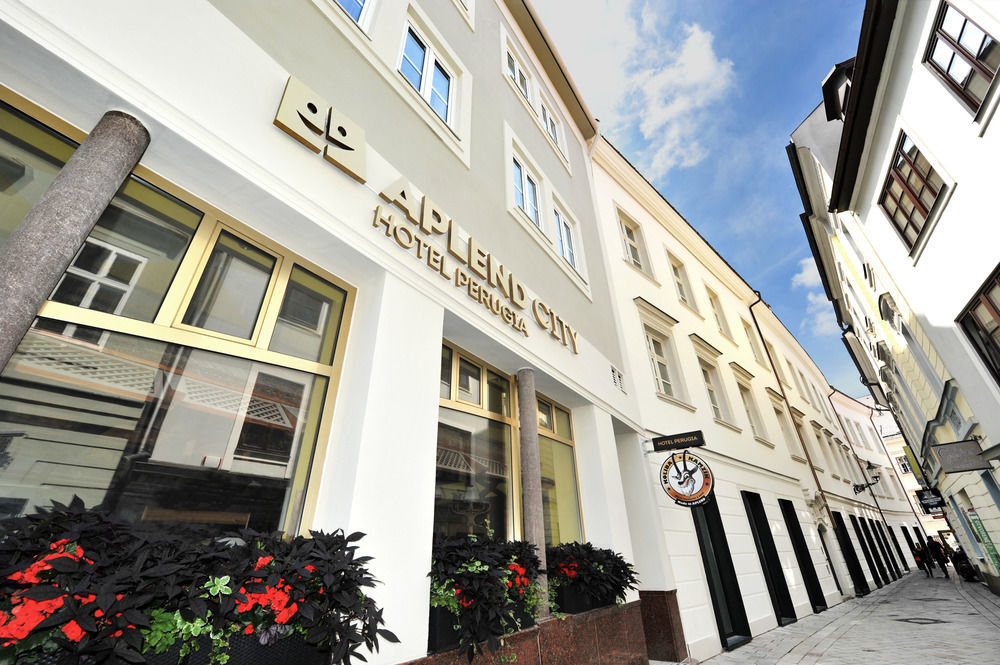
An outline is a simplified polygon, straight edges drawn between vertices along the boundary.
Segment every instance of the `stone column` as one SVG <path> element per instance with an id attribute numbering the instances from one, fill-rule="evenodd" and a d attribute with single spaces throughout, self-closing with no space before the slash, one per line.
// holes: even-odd
<path id="1" fill-rule="evenodd" d="M 549 616 L 546 567 L 544 521 L 541 482 L 540 455 L 539 449 L 537 415 L 537 399 L 535 390 L 534 371 L 528 367 L 517 371 L 518 412 L 520 423 L 521 474 L 522 491 L 523 538 L 537 546 L 541 565 L 539 581 L 541 588 L 539 598 L 538 616 L 541 620 Z"/>
<path id="2" fill-rule="evenodd" d="M 54 179 L 39 201 L 27 214 L 0 250 L 0 371 L 4 368 L 44 302 L 49 296 L 97 221 L 149 144 L 149 133 L 137 119 L 119 111 L 108 111 Z"/>

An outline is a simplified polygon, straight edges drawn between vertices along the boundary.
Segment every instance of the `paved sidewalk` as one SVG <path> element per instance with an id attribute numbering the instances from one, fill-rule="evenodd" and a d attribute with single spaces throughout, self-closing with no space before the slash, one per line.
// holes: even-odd
<path id="1" fill-rule="evenodd" d="M 918 665 L 931 662 L 972 665 L 1000 664 L 1000 599 L 981 584 L 964 582 L 953 573 L 950 580 L 939 576 L 929 580 L 921 572 L 911 572 L 901 580 L 873 592 L 865 597 L 846 601 L 820 614 L 804 617 L 796 623 L 761 634 L 744 646 L 701 662 L 708 665 Z M 650 665 L 665 665 L 656 660 Z"/>

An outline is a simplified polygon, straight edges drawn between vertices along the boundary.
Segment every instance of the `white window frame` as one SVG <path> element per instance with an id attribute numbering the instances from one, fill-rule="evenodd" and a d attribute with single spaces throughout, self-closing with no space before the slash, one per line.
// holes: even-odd
<path id="1" fill-rule="evenodd" d="M 558 118 L 552 110 L 552 105 L 547 102 L 543 99 L 540 103 L 540 119 L 545 133 L 561 152 L 563 148 L 563 143 L 561 139 L 561 123 Z"/>
<path id="2" fill-rule="evenodd" d="M 541 209 L 541 179 L 525 165 L 525 160 L 516 155 L 512 158 L 511 169 L 511 174 L 513 185 L 514 205 L 538 230 L 543 228 Z M 533 187 L 534 193 L 533 206 L 529 204 L 528 194 L 529 190 L 528 183 Z M 517 203 L 518 192 L 521 196 L 521 203 Z M 534 209 L 534 217 L 530 210 Z M 520 177 L 516 174 L 520 171 Z"/>
<path id="3" fill-rule="evenodd" d="M 359 16 L 356 20 L 350 13 L 348 9 L 343 6 L 338 0 L 329 0 L 329 3 L 336 6 L 339 10 L 343 12 L 346 17 L 367 33 L 372 9 L 378 0 L 357 0 L 362 6 Z"/>
<path id="4" fill-rule="evenodd" d="M 651 276 L 651 267 L 646 250 L 641 228 L 638 223 L 622 211 L 618 210 L 619 225 L 623 246 L 623 258 L 626 263 L 648 276 Z"/>
<path id="5" fill-rule="evenodd" d="M 738 391 L 749 423 L 751 432 L 755 438 L 765 440 L 767 439 L 766 433 L 750 386 L 742 382 L 737 382 Z"/>
<path id="6" fill-rule="evenodd" d="M 516 52 L 509 46 L 507 46 L 504 64 L 504 71 L 506 77 L 517 91 L 530 106 L 531 102 L 532 78 Z"/>
<path id="7" fill-rule="evenodd" d="M 559 254 L 575 271 L 579 272 L 579 260 L 578 243 L 575 237 L 575 224 L 557 205 L 553 209 L 553 213 L 557 234 L 557 242 Z"/>
<path id="8" fill-rule="evenodd" d="M 690 284 L 684 264 L 672 254 L 668 250 L 667 255 L 670 267 L 671 275 L 679 301 L 689 307 L 696 310 L 691 289 Z"/>
<path id="9" fill-rule="evenodd" d="M 789 454 L 800 460 L 805 461 L 801 444 L 798 439 L 794 429 L 794 424 L 789 421 L 789 416 L 781 400 L 772 397 L 771 402 L 775 417 L 778 423 L 780 432 L 785 440 Z"/>
<path id="10" fill-rule="evenodd" d="M 729 339 L 732 338 L 728 324 L 718 296 L 712 289 L 707 286 L 705 288 L 711 311 L 716 322 L 719 332 Z"/>
<path id="11" fill-rule="evenodd" d="M 404 33 L 397 70 L 407 83 L 428 105 L 435 116 L 450 126 L 454 116 L 453 109 L 453 103 L 457 78 L 438 53 L 433 44 L 413 22 L 407 22 L 406 29 Z M 402 72 L 403 61 L 406 56 L 405 50 L 410 32 L 424 48 L 424 60 L 421 75 L 421 80 L 419 88 Z M 445 100 L 446 112 L 443 118 L 434 106 L 432 101 L 435 91 L 433 85 L 437 67 L 449 78 L 448 99 Z"/>
<path id="12" fill-rule="evenodd" d="M 673 382 L 673 375 L 671 368 L 673 362 L 670 344 L 670 336 L 656 330 L 647 324 L 644 329 L 647 351 L 650 361 L 651 369 L 656 388 L 657 395 L 676 398 Z M 656 346 L 660 346 L 660 352 L 656 351 Z"/>
<path id="13" fill-rule="evenodd" d="M 763 366 L 766 366 L 766 362 L 756 334 L 751 324 L 745 319 L 741 318 L 742 325 L 753 355 L 756 361 Z"/>
<path id="14" fill-rule="evenodd" d="M 718 366 L 714 363 L 699 356 L 699 364 L 703 381 L 715 420 L 729 423 L 729 410 Z"/>

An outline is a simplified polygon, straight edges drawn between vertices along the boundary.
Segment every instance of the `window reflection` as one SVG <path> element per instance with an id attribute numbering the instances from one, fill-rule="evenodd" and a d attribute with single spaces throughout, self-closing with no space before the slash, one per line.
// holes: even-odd
<path id="1" fill-rule="evenodd" d="M 331 363 L 341 322 L 346 293 L 341 289 L 296 265 L 291 274 L 269 348 L 275 351 L 327 364 Z"/>
<path id="2" fill-rule="evenodd" d="M 546 544 L 552 545 L 565 542 L 578 542 L 583 540 L 573 447 L 547 437 L 539 436 L 539 445 L 544 524 Z"/>
<path id="3" fill-rule="evenodd" d="M 0 470 L 3 499 L 24 500 L 28 507 L 48 505 L 52 500 L 66 503 L 76 494 L 89 506 L 100 505 L 127 518 L 218 524 L 248 524 L 255 529 L 280 529 L 290 502 L 290 486 L 303 483 L 296 475 L 297 459 L 311 456 L 326 379 L 296 371 L 182 346 L 105 331 L 95 331 L 105 339 L 101 351 L 70 336 L 42 331 L 53 323 L 45 320 L 25 337 L 0 379 L 0 431 L 24 432 L 8 444 L 9 463 Z"/>

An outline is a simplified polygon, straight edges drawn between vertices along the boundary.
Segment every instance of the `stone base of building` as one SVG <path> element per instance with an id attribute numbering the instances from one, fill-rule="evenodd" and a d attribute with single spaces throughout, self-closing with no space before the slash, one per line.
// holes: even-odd
<path id="1" fill-rule="evenodd" d="M 684 660 L 688 656 L 675 589 L 666 591 L 640 591 L 642 621 L 648 656 L 654 660 L 677 662 Z"/>
<path id="2" fill-rule="evenodd" d="M 991 591 L 996 595 L 1000 595 L 1000 577 L 994 576 L 987 573 L 980 568 L 984 580 Z"/>
<path id="3" fill-rule="evenodd" d="M 649 661 L 643 627 L 643 614 L 638 601 L 619 606 L 606 607 L 575 615 L 567 615 L 562 618 L 546 620 L 529 629 L 508 635 L 505 641 L 505 647 L 493 653 L 485 649 L 472 661 L 472 665 L 500 665 L 507 662 L 547 665 L 648 665 Z M 404 665 L 469 665 L 465 651 L 455 650 L 411 661 Z"/>

